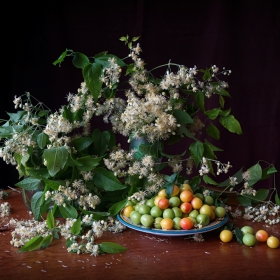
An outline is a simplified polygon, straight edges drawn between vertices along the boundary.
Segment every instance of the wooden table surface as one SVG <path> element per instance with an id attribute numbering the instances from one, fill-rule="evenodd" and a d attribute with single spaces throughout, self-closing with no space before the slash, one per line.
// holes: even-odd
<path id="1" fill-rule="evenodd" d="M 264 243 L 258 243 L 253 247 L 249 247 L 239 244 L 235 238 L 229 243 L 222 243 L 219 238 L 219 230 L 214 231 L 203 234 L 205 241 L 201 242 L 194 241 L 190 236 L 172 237 L 163 237 L 139 232 L 127 228 L 124 232 L 116 234 L 106 232 L 97 242 L 107 241 L 114 242 L 126 247 L 127 251 L 123 253 L 101 255 L 96 257 L 88 255 L 69 254 L 66 249 L 65 239 L 55 240 L 47 249 L 30 252 L 19 253 L 17 248 L 10 245 L 11 231 L 0 232 L 0 280 L 11 279 L 46 279 L 149 279 L 232 279 L 278 279 L 280 268 L 280 249 L 271 249 Z M 4 200 L 11 204 L 12 210 L 9 218 L 26 219 L 32 218 L 23 204 L 19 193 L 13 192 Z M 265 229 L 270 233 L 280 238 L 280 225 L 269 227 L 262 224 L 245 221 L 240 218 L 234 221 L 236 226 L 250 225 L 256 230 Z"/>

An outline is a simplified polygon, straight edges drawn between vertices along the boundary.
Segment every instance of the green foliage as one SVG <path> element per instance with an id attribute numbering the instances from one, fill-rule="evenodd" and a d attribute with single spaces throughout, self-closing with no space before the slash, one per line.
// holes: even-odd
<path id="1" fill-rule="evenodd" d="M 119 253 L 123 252 L 127 250 L 126 248 L 118 244 L 111 242 L 103 242 L 99 245 L 102 252 L 107 253 L 111 253 L 109 254 L 115 253 Z"/>
<path id="2" fill-rule="evenodd" d="M 126 189 L 127 187 L 120 182 L 112 173 L 104 168 L 100 167 L 95 169 L 97 170 L 96 171 L 93 179 L 94 183 L 99 189 L 107 191 L 113 191 L 117 190 Z"/>
<path id="3" fill-rule="evenodd" d="M 57 147 L 59 148 L 55 148 L 44 150 L 43 156 L 46 162 L 46 165 L 50 175 L 53 176 L 54 176 L 65 167 L 67 160 L 69 154 L 66 147 Z"/>

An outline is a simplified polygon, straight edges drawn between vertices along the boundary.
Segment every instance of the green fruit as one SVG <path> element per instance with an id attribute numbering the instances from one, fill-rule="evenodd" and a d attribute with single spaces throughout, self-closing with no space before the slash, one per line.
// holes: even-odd
<path id="1" fill-rule="evenodd" d="M 204 195 L 201 193 L 195 193 L 194 196 L 200 198 L 203 202 L 204 200 Z"/>
<path id="2" fill-rule="evenodd" d="M 140 219 L 141 224 L 146 227 L 151 227 L 154 223 L 154 219 L 151 215 L 147 214 L 143 214 Z"/>
<path id="3" fill-rule="evenodd" d="M 150 214 L 150 212 L 151 208 L 147 205 L 145 204 L 143 204 L 139 206 L 138 210 L 140 214 Z"/>
<path id="4" fill-rule="evenodd" d="M 174 211 L 172 209 L 168 208 L 164 210 L 162 216 L 164 217 L 162 218 L 167 218 L 174 219 L 175 217 Z"/>
<path id="5" fill-rule="evenodd" d="M 253 234 L 254 232 L 253 228 L 250 226 L 243 226 L 241 229 L 242 233 L 245 235 L 247 233 Z"/>
<path id="6" fill-rule="evenodd" d="M 183 214 L 180 208 L 178 207 L 173 207 L 172 209 L 175 215 L 175 217 L 180 217 L 181 218 Z"/>
<path id="7" fill-rule="evenodd" d="M 222 218 L 226 215 L 226 211 L 224 207 L 219 206 L 215 208 L 215 214 L 217 218 Z"/>
<path id="8" fill-rule="evenodd" d="M 181 229 L 180 223 L 181 219 L 180 217 L 175 217 L 173 220 L 174 223 L 173 224 L 174 229 L 179 230 Z"/>
<path id="9" fill-rule="evenodd" d="M 141 214 L 137 211 L 132 211 L 130 214 L 130 218 L 133 224 L 139 225 L 140 224 Z"/>
<path id="10" fill-rule="evenodd" d="M 157 217 L 161 217 L 163 213 L 163 210 L 161 209 L 157 206 L 153 206 L 150 211 L 150 215 L 155 218 Z"/>
<path id="11" fill-rule="evenodd" d="M 160 223 L 162 219 L 163 221 L 163 218 L 161 217 L 156 217 L 154 221 L 154 228 L 158 229 L 162 229 L 161 224 Z"/>
<path id="12" fill-rule="evenodd" d="M 209 224 L 210 222 L 210 217 L 206 214 L 200 214 L 198 215 L 197 215 L 196 219 L 197 223 L 202 224 L 200 225 L 205 226 Z"/>
<path id="13" fill-rule="evenodd" d="M 242 239 L 243 243 L 247 246 L 251 246 L 250 247 L 255 245 L 256 241 L 256 239 L 255 235 L 254 235 L 250 233 L 245 233 Z"/>
<path id="14" fill-rule="evenodd" d="M 169 200 L 169 205 L 171 208 L 174 207 L 178 207 L 179 206 L 181 202 L 179 197 L 173 196 L 175 197 L 171 197 Z"/>
<path id="15" fill-rule="evenodd" d="M 204 203 L 210 206 L 213 205 L 214 205 L 214 198 L 209 195 L 207 196 L 205 196 L 204 199 Z"/>
<path id="16" fill-rule="evenodd" d="M 192 210 L 189 214 L 189 217 L 192 217 L 196 219 L 196 218 L 199 214 L 198 210 L 194 209 L 196 210 Z"/>
<path id="17" fill-rule="evenodd" d="M 149 198 L 146 202 L 146 206 L 147 204 L 151 209 L 154 205 L 155 207 L 154 200 L 152 197 L 150 200 Z"/>

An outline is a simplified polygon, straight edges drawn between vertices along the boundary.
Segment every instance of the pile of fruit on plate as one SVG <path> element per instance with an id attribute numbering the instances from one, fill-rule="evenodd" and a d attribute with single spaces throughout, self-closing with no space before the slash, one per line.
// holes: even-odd
<path id="1" fill-rule="evenodd" d="M 226 210 L 222 205 L 216 206 L 214 198 L 210 195 L 204 195 L 198 192 L 195 194 L 189 184 L 182 184 L 181 186 L 173 185 L 172 193 L 168 196 L 165 188 L 161 189 L 156 196 L 145 201 L 146 202 L 129 201 L 120 214 L 119 219 L 127 225 L 130 226 L 136 226 L 153 229 L 164 230 L 183 230 L 206 229 L 208 226 L 215 225 L 214 229 L 224 224 L 227 220 L 227 215 Z"/>

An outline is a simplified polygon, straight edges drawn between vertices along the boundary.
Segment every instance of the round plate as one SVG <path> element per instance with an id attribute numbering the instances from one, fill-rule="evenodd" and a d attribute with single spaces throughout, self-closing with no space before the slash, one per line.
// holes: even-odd
<path id="1" fill-rule="evenodd" d="M 224 225 L 228 220 L 228 213 L 224 218 L 217 220 L 216 220 L 208 224 L 208 225 L 198 229 L 186 230 L 165 230 L 152 228 L 148 228 L 140 225 L 137 225 L 133 224 L 131 220 L 123 214 L 123 209 L 117 216 L 118 219 L 121 223 L 129 228 L 142 232 L 156 235 L 167 236 L 179 236 L 192 235 L 200 233 L 204 233 L 207 232 L 212 231 Z"/>

